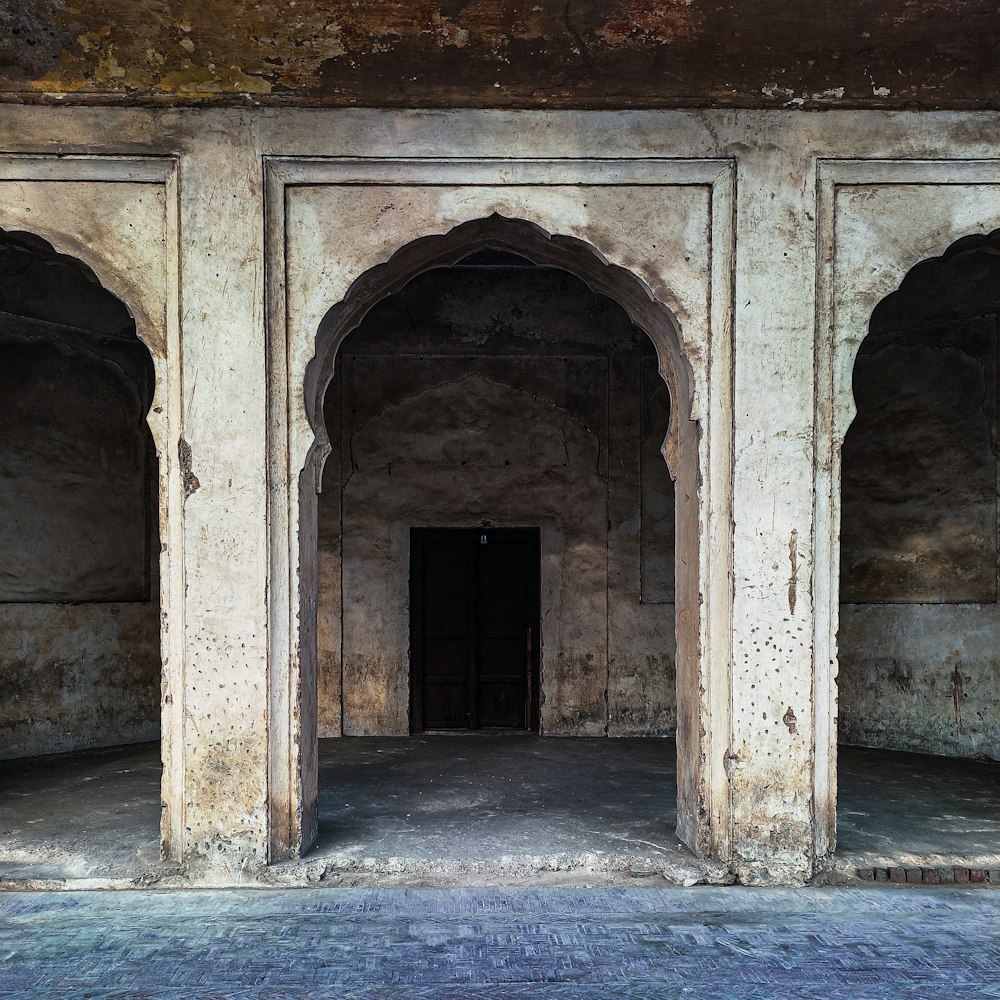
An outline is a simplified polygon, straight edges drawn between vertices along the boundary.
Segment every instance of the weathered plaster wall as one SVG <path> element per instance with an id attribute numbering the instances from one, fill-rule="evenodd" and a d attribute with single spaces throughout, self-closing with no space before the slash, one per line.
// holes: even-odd
<path id="1" fill-rule="evenodd" d="M 428 272 L 376 307 L 343 346 L 325 408 L 334 451 L 327 463 L 320 509 L 319 677 L 322 733 L 340 734 L 352 735 L 409 732 L 409 528 L 416 526 L 536 526 L 541 528 L 541 726 L 548 734 L 615 735 L 670 732 L 675 723 L 672 583 L 673 489 L 660 449 L 667 428 L 669 404 L 650 343 L 619 308 L 565 272 L 521 267 L 468 266 Z M 640 541 L 648 550 L 645 566 L 659 603 L 640 603 Z M 641 493 L 651 511 L 641 535 Z M 341 642 L 340 593 L 344 609 Z M 650 470 L 650 451 L 659 461 Z"/>
<path id="2" fill-rule="evenodd" d="M 0 577 L 0 601 L 142 601 L 149 597 L 151 482 L 152 455 L 144 420 L 149 398 L 146 349 L 134 339 L 99 340 L 96 334 L 0 315 L 0 444 L 3 464 L 0 479 L 0 545 L 4 554 Z"/>
<path id="3" fill-rule="evenodd" d="M 160 733 L 160 674 L 159 616 L 156 602 L 43 604 L 32 603 L 0 604 L 0 758 L 56 753 L 85 747 L 108 746 L 159 739 Z"/>
<path id="4" fill-rule="evenodd" d="M 997 72 L 993 52 L 999 38 L 995 6 L 986 0 L 912 0 L 908 4 L 850 1 L 835 7 L 777 5 L 751 0 L 722 4 L 701 0 L 543 0 L 534 3 L 482 0 L 401 3 L 397 0 L 298 2 L 291 0 L 212 0 L 193 6 L 153 0 L 139 7 L 124 0 L 47 0 L 5 8 L 0 19 L 0 89 L 11 98 L 69 95 L 72 100 L 148 101 L 236 100 L 404 107 L 664 107 L 714 104 L 747 107 L 843 106 L 990 107 L 996 98 Z"/>
<path id="5" fill-rule="evenodd" d="M 997 592 L 997 487 L 998 311 L 1000 307 L 1000 264 L 994 253 L 970 251 L 920 265 L 876 311 L 854 368 L 854 393 L 858 412 L 843 447 L 842 608 L 840 635 L 840 734 L 843 742 L 946 754 L 1000 756 L 1000 714 L 996 710 L 1000 673 Z"/>
<path id="6" fill-rule="evenodd" d="M 842 605 L 840 636 L 840 738 L 843 743 L 957 756 L 983 756 L 1000 760 L 1000 663 L 1000 617 L 996 605 L 916 604 L 892 605 Z"/>
<path id="7" fill-rule="evenodd" d="M 145 419 L 152 397 L 150 357 L 125 309 L 77 267 L 7 244 L 0 246 L 0 399 L 0 549 L 4 554 L 0 578 L 0 756 L 9 757 L 152 739 L 159 735 L 160 654 L 157 591 L 151 568 L 151 550 L 155 544 L 155 460 Z"/>
<path id="8" fill-rule="evenodd" d="M 657 359 L 646 353 L 620 353 L 611 358 L 608 406 L 611 415 L 609 448 L 608 541 L 609 618 L 608 623 L 609 684 L 608 691 L 609 735 L 657 735 L 674 730 L 677 720 L 675 606 L 675 486 L 664 461 L 663 446 L 670 415 L 670 395 L 659 373 Z"/>
<path id="9" fill-rule="evenodd" d="M 312 441 L 302 377 L 322 318 L 358 277 L 412 241 L 497 212 L 587 242 L 675 310 L 694 386 L 691 431 L 702 465 L 680 470 L 677 509 L 698 510 L 700 571 L 690 607 L 704 597 L 705 628 L 677 664 L 687 698 L 679 713 L 706 742 L 692 753 L 687 803 L 708 804 L 691 822 L 707 834 L 698 846 L 724 857 L 745 881 L 806 878 L 828 849 L 837 787 L 829 736 L 835 729 L 839 449 L 851 417 L 850 372 L 874 308 L 919 260 L 937 255 L 962 236 L 994 230 L 1000 217 L 1000 121 L 987 114 L 844 112 L 426 112 L 18 107 L 0 106 L 0 133 L 10 154 L 0 159 L 0 210 L 4 228 L 35 232 L 86 259 L 136 314 L 157 366 L 157 402 L 150 414 L 161 467 L 166 810 L 175 855 L 219 860 L 237 872 L 280 849 L 301 805 L 293 749 L 302 715 L 294 699 L 299 607 L 281 588 L 296 585 L 299 474 Z M 302 181 L 274 182 L 265 205 L 264 188 L 289 163 L 303 163 Z"/>

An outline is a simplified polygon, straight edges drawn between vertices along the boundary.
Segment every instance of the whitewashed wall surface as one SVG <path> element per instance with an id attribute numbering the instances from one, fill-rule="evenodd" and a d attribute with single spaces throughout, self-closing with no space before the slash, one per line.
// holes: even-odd
<path id="1" fill-rule="evenodd" d="M 990 113 L 790 112 L 548 112 L 49 108 L 0 107 L 0 467 L 0 755 L 13 756 L 157 738 L 163 747 L 163 853 L 191 864 L 253 866 L 307 853 L 317 828 L 317 736 L 409 732 L 407 544 L 413 526 L 534 526 L 541 534 L 540 732 L 547 735 L 677 736 L 679 836 L 698 854 L 723 860 L 744 883 L 804 882 L 827 863 L 835 844 L 837 743 L 1000 758 L 997 484 L 1000 201 L 1000 120 Z M 484 250 L 536 266 L 503 269 Z"/>

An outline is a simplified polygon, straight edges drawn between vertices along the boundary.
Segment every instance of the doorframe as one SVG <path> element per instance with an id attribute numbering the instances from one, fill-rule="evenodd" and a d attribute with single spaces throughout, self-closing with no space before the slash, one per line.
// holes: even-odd
<path id="1" fill-rule="evenodd" d="M 530 576 L 530 599 L 533 622 L 533 640 L 527 674 L 526 728 L 517 732 L 540 735 L 541 644 L 541 526 L 505 526 L 483 525 L 479 526 L 456 525 L 452 526 L 411 526 L 409 535 L 410 543 L 408 586 L 410 616 L 409 621 L 409 729 L 412 736 L 428 732 L 422 726 L 423 706 L 423 662 L 420 645 L 413 640 L 420 632 L 415 622 L 422 621 L 422 605 L 416 598 L 414 583 L 423 564 L 424 553 L 423 545 L 415 545 L 416 538 L 431 539 L 436 534 L 463 533 L 473 535 L 478 532 L 502 533 L 510 537 L 519 533 L 531 542 L 532 550 L 532 564 L 535 570 Z M 467 733 L 480 731 L 455 729 L 455 733 Z"/>

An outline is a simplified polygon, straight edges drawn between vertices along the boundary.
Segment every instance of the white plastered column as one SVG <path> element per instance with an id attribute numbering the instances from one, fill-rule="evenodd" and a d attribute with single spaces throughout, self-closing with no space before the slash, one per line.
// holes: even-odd
<path id="1" fill-rule="evenodd" d="M 261 157 L 257 139 L 241 119 L 217 118 L 212 128 L 198 115 L 189 116 L 181 174 L 183 368 L 185 528 L 185 855 L 236 878 L 268 862 L 268 668 L 267 452 L 268 426 L 263 258 L 264 213 Z"/>
<path id="2" fill-rule="evenodd" d="M 732 867 L 742 883 L 761 884 L 805 881 L 814 873 L 815 768 L 814 751 L 813 629 L 815 609 L 811 583 L 813 564 L 813 295 L 812 160 L 775 146 L 745 149 L 739 160 L 736 271 L 734 438 L 734 563 L 732 705 L 731 745 L 726 762 L 732 805 Z"/>

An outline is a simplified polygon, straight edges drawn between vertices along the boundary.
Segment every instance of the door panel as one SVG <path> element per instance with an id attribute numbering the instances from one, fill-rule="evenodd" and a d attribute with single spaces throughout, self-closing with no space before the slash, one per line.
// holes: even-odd
<path id="1" fill-rule="evenodd" d="M 425 628 L 427 636 L 454 637 L 465 637 L 471 612 L 471 595 L 427 594 L 425 598 Z"/>
<path id="2" fill-rule="evenodd" d="M 479 728 L 524 729 L 525 708 L 523 682 L 519 685 L 492 682 L 482 679 L 480 683 L 480 699 Z"/>
<path id="3" fill-rule="evenodd" d="M 480 674 L 479 708 L 482 725 L 524 729 L 528 726 L 527 713 L 528 674 L 524 666 L 527 659 L 527 630 L 529 626 L 526 587 L 526 546 L 512 541 L 482 546 L 477 565 L 477 620 L 479 627 L 477 648 Z"/>
<path id="4" fill-rule="evenodd" d="M 424 729 L 465 729 L 468 709 L 468 690 L 466 684 L 445 684 L 428 682 L 424 700 Z"/>
<path id="5" fill-rule="evenodd" d="M 413 529 L 411 533 L 411 725 L 413 730 L 494 728 L 524 730 L 537 728 L 538 656 L 537 650 L 538 620 L 539 532 L 535 529 Z"/>
<path id="6" fill-rule="evenodd" d="M 516 621 L 522 626 L 524 595 L 518 595 L 499 595 L 490 597 L 483 601 L 480 608 L 480 636 L 502 636 L 511 632 L 510 622 Z M 517 634 L 522 634 L 520 627 Z"/>
<path id="7" fill-rule="evenodd" d="M 427 638 L 425 646 L 425 662 L 429 668 L 425 672 L 425 683 L 456 683 L 467 684 L 469 653 L 469 642 L 465 639 L 439 639 Z"/>

